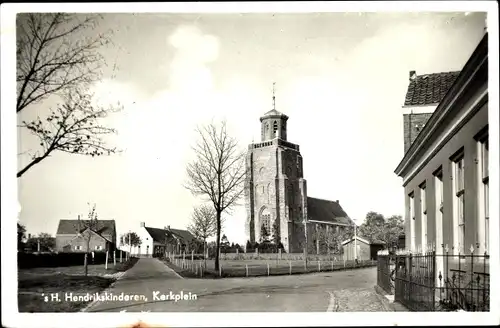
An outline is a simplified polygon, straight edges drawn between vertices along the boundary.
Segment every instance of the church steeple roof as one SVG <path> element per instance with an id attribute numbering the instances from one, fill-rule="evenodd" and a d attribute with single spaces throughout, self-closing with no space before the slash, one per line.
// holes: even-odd
<path id="1" fill-rule="evenodd" d="M 264 114 L 264 116 L 268 116 L 271 115 L 276 116 L 274 115 L 280 116 L 284 114 L 280 112 L 275 109 L 273 109 L 269 111 Z"/>
<path id="2" fill-rule="evenodd" d="M 261 123 L 263 119 L 268 118 L 280 118 L 286 121 L 288 118 L 289 117 L 275 109 L 272 109 L 264 114 L 260 119 Z"/>
<path id="3" fill-rule="evenodd" d="M 265 118 L 277 118 L 281 119 L 285 121 L 288 119 L 288 116 L 276 110 L 275 99 L 276 99 L 275 94 L 275 82 L 273 82 L 272 97 L 272 107 L 273 109 L 265 113 L 260 119 L 261 123 Z"/>

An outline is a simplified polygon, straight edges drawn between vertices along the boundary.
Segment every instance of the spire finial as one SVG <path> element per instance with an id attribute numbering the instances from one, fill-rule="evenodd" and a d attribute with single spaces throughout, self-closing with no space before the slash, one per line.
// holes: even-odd
<path id="1" fill-rule="evenodd" d="M 273 95 L 272 100 L 273 98 L 273 110 L 275 110 L 275 84 L 277 83 L 273 82 L 273 89 L 272 91 Z"/>

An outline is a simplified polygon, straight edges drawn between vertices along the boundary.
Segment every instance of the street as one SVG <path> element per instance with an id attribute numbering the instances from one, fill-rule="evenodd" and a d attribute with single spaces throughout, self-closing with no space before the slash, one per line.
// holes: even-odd
<path id="1" fill-rule="evenodd" d="M 86 312 L 138 312 L 142 311 L 159 312 L 191 312 L 195 311 L 208 312 L 316 312 L 335 311 L 344 312 L 359 311 L 382 312 L 384 308 L 374 291 L 376 280 L 376 268 L 359 269 L 350 271 L 327 272 L 315 274 L 274 276 L 268 277 L 216 279 L 184 279 L 157 259 L 151 258 L 141 258 L 136 265 L 132 268 L 106 292 L 108 300 L 97 300 L 87 308 Z M 128 296 L 134 299 L 134 295 L 139 295 L 138 300 L 123 300 Z M 111 299 L 120 295 L 122 299 Z"/>

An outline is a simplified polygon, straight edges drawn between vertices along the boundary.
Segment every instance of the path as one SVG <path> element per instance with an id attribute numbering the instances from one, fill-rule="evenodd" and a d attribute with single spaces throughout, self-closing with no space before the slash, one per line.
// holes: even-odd
<path id="1" fill-rule="evenodd" d="M 376 269 L 372 268 L 356 270 L 302 275 L 220 279 L 183 279 L 157 259 L 143 258 L 118 281 L 108 292 L 118 296 L 121 292 L 127 295 L 135 294 L 142 295 L 148 300 L 136 301 L 108 301 L 95 303 L 87 310 L 91 312 L 117 312 L 121 311 L 134 312 L 144 311 L 159 312 L 191 312 L 195 311 L 210 312 L 314 312 L 337 311 L 384 311 L 384 307 L 376 296 L 373 287 L 376 282 Z M 168 300 L 168 295 L 182 295 L 186 295 L 184 300 Z M 155 296 L 166 295 L 163 300 L 153 297 Z"/>

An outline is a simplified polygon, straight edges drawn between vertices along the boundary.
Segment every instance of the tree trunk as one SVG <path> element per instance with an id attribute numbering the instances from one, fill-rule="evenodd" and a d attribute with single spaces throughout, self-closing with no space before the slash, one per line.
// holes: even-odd
<path id="1" fill-rule="evenodd" d="M 219 259 L 220 247 L 220 243 L 221 223 L 221 213 L 218 209 L 216 213 L 217 217 L 217 228 L 216 245 L 215 264 L 215 270 L 219 271 Z"/>
<path id="2" fill-rule="evenodd" d="M 41 157 L 37 157 L 33 160 L 30 163 L 17 173 L 17 178 L 21 177 L 24 173 L 28 171 L 30 168 L 39 163 L 45 158 L 46 158 L 48 154 L 45 155 Z"/>
<path id="3" fill-rule="evenodd" d="M 88 252 L 86 252 L 84 258 L 84 275 L 87 276 L 88 274 Z"/>
<path id="4" fill-rule="evenodd" d="M 88 256 L 90 245 L 90 240 L 91 236 L 89 234 L 88 240 L 86 240 L 86 246 L 84 264 L 84 268 L 85 276 L 89 275 L 88 274 Z"/>
<path id="5" fill-rule="evenodd" d="M 204 257 L 203 255 L 204 261 L 204 265 L 206 269 L 206 262 L 207 258 L 206 253 L 206 238 L 204 238 L 203 241 L 203 251 Z"/>

